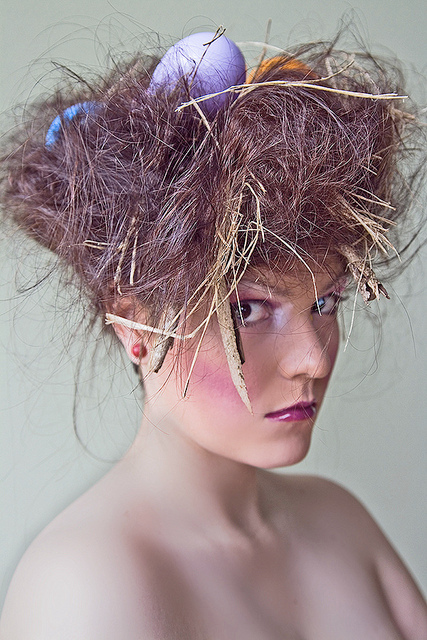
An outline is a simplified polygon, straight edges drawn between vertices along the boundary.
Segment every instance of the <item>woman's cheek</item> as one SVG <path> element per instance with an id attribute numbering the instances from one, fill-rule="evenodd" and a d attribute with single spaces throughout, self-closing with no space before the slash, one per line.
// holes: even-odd
<path id="1" fill-rule="evenodd" d="M 337 357 L 339 347 L 340 339 L 340 331 L 338 321 L 336 317 L 334 317 L 333 325 L 332 330 L 329 335 L 328 342 L 329 340 L 328 349 L 328 354 L 330 359 L 331 365 L 331 374 Z"/>
<path id="2" fill-rule="evenodd" d="M 220 399 L 222 403 L 229 400 L 231 404 L 237 401 L 241 401 L 238 393 L 233 383 L 227 361 L 221 363 L 202 356 L 196 361 L 191 377 L 188 392 L 189 400 L 202 394 L 206 401 L 210 401 Z"/>

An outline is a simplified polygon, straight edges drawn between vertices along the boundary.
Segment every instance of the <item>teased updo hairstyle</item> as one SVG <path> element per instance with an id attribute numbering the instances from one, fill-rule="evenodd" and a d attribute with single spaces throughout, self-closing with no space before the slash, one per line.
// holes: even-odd
<path id="1" fill-rule="evenodd" d="M 63 263 L 73 268 L 98 315 L 113 310 L 124 296 L 133 296 L 147 311 L 150 325 L 161 326 L 166 308 L 178 311 L 182 328 L 188 311 L 201 297 L 212 298 L 222 280 L 230 288 L 249 265 L 288 269 L 304 255 L 321 261 L 328 254 L 339 255 L 354 275 L 366 300 L 377 297 L 382 288 L 371 269 L 391 243 L 401 250 L 393 224 L 404 217 L 419 168 L 412 156 L 417 125 L 408 102 L 389 94 L 404 95 L 400 71 L 363 53 L 350 54 L 320 43 L 279 55 L 248 73 L 248 85 L 233 90 L 237 98 L 208 119 L 195 103 L 179 108 L 185 98 L 181 91 L 147 91 L 157 60 L 141 54 L 97 83 L 81 82 L 30 108 L 19 131 L 13 133 L 3 164 L 2 203 L 6 215 L 40 243 L 56 253 Z M 74 103 L 97 105 L 64 123 L 55 143 L 46 146 L 45 135 L 53 119 Z"/>

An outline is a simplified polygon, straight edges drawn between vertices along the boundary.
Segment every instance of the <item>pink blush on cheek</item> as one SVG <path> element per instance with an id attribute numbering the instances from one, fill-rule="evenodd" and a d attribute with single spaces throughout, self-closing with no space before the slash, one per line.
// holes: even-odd
<path id="1" fill-rule="evenodd" d="M 201 394 L 210 400 L 217 399 L 222 403 L 229 402 L 234 404 L 242 402 L 238 393 L 233 383 L 227 362 L 218 363 L 213 360 L 199 356 L 192 373 L 188 390 L 188 398 L 195 401 Z"/>

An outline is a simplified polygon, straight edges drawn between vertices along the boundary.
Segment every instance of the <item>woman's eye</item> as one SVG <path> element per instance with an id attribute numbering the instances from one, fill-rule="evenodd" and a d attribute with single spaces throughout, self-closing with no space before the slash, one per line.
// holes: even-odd
<path id="1" fill-rule="evenodd" d="M 240 326 L 247 326 L 261 321 L 269 317 L 269 311 L 265 302 L 261 301 L 242 301 L 231 304 L 238 328 Z"/>
<path id="2" fill-rule="evenodd" d="M 339 293 L 334 292 L 327 295 L 320 297 L 312 307 L 312 313 L 320 315 L 334 315 L 337 313 L 340 301 L 342 297 Z"/>

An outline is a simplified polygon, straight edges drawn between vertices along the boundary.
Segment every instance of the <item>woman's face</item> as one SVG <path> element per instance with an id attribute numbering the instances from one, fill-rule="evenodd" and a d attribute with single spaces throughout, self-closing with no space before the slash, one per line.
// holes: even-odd
<path id="1" fill-rule="evenodd" d="M 258 467 L 269 468 L 294 464 L 303 459 L 309 448 L 313 426 L 324 396 L 336 357 L 339 339 L 336 315 L 340 297 L 345 285 L 342 266 L 337 262 L 315 272 L 316 290 L 311 275 L 302 269 L 293 277 L 264 274 L 262 279 L 255 276 L 243 279 L 231 300 L 238 322 L 245 358 L 243 371 L 253 411 L 251 415 L 238 395 L 231 378 L 216 317 L 211 320 L 192 371 L 187 396 L 182 398 L 182 390 L 193 360 L 198 342 L 197 336 L 185 351 L 180 369 L 173 369 L 173 349 L 169 353 L 160 374 L 149 374 L 146 379 L 148 411 L 155 424 L 163 431 L 171 430 L 192 446 Z"/>

